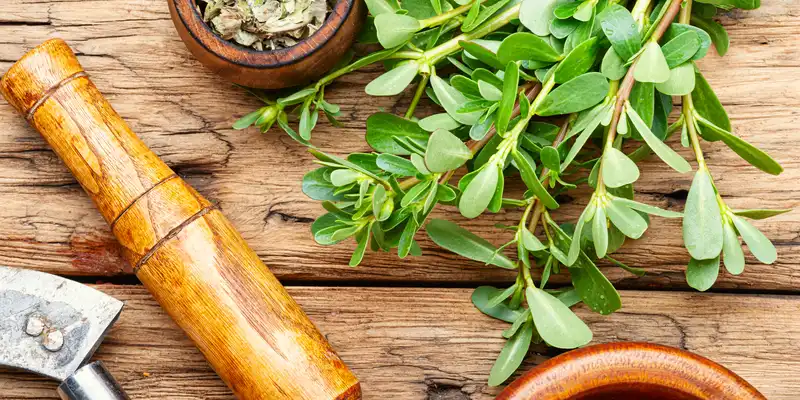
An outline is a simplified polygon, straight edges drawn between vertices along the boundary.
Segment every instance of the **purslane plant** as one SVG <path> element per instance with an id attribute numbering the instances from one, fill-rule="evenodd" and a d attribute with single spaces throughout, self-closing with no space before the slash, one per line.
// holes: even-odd
<path id="1" fill-rule="evenodd" d="M 769 264 L 776 260 L 775 248 L 767 238 L 744 218 L 763 219 L 788 210 L 733 210 L 726 205 L 713 182 L 701 148 L 701 140 L 723 142 L 746 161 L 769 174 L 779 174 L 783 169 L 770 157 L 734 134 L 726 112 L 694 62 L 706 56 L 713 42 L 720 56 L 728 50 L 727 33 L 713 18 L 719 9 L 757 9 L 759 0 L 657 0 L 639 0 L 631 4 L 615 0 L 402 0 L 365 0 L 371 14 L 360 42 L 378 43 L 385 48 L 334 70 L 315 84 L 273 101 L 259 93 L 266 106 L 236 121 L 237 130 L 255 125 L 265 132 L 276 122 L 290 137 L 307 146 L 321 167 L 304 175 L 303 192 L 329 211 L 311 224 L 315 241 L 330 246 L 353 237 L 357 244 L 349 265 L 358 266 L 367 251 L 396 251 L 400 257 L 422 253 L 414 238 L 423 227 L 434 243 L 461 256 L 517 272 L 517 279 L 509 288 L 478 287 L 471 298 L 481 312 L 512 324 L 501 334 L 508 340 L 490 373 L 489 385 L 500 385 L 517 369 L 533 342 L 570 350 L 592 341 L 592 331 L 569 308 L 581 302 L 593 311 L 607 315 L 621 308 L 620 295 L 595 264 L 602 258 L 637 275 L 644 273 L 609 257 L 628 239 L 639 239 L 649 226 L 649 216 L 683 219 L 683 238 L 691 257 L 686 270 L 687 284 L 699 290 L 709 289 L 718 276 L 720 259 L 731 274 L 741 274 L 745 263 L 740 236 L 756 259 Z M 413 97 L 404 116 L 379 111 L 366 120 L 366 139 L 374 152 L 353 153 L 343 158 L 326 153 L 309 142 L 321 112 L 336 126 L 340 108 L 324 100 L 325 87 L 340 76 L 381 61 L 388 70 L 366 86 L 366 93 L 375 96 L 395 96 L 416 82 Z M 653 154 L 678 173 L 689 173 L 693 166 L 663 141 L 679 132 L 683 146 L 692 148 L 697 164 L 683 214 L 634 201 L 633 185 L 641 175 L 635 163 Z M 464 217 L 473 218 L 505 208 L 521 208 L 523 216 L 516 224 L 497 227 L 514 232 L 513 239 L 499 247 L 447 220 L 427 220 L 437 204 L 456 207 Z M 556 195 L 583 185 L 594 188 L 589 203 L 575 223 L 557 224 L 551 211 L 559 207 Z M 418 120 L 414 110 L 425 95 L 444 111 Z M 521 179 L 527 188 L 522 198 L 503 197 L 506 179 Z M 547 285 L 551 275 L 569 272 L 572 286 L 557 288 Z M 669 125 L 673 96 L 682 99 L 680 118 Z M 467 172 L 454 184 L 454 172 L 465 167 Z M 289 114 L 297 115 L 296 129 L 289 125 Z M 508 248 L 516 248 L 515 258 L 505 254 Z"/>

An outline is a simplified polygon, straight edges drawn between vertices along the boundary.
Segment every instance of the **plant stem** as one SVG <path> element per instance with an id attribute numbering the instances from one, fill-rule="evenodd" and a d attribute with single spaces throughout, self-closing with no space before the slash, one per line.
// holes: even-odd
<path id="1" fill-rule="evenodd" d="M 638 56 L 630 66 L 620 85 L 618 90 L 612 118 L 608 128 L 604 150 L 612 145 L 616 137 L 617 127 L 625 104 L 628 100 L 631 92 L 635 83 L 634 72 L 639 60 Z M 681 9 L 682 0 L 672 0 L 667 6 L 669 9 L 661 20 L 648 41 L 658 42 L 676 17 Z M 602 172 L 603 164 L 602 156 L 600 160 L 601 163 L 598 172 L 598 182 L 597 187 L 603 186 Z"/>
<path id="2" fill-rule="evenodd" d="M 449 21 L 450 19 L 470 10 L 474 3 L 475 2 L 470 2 L 470 3 L 457 7 L 451 10 L 427 19 L 421 20 L 420 23 L 424 28 L 436 26 Z M 488 0 L 474 0 L 480 3 L 483 3 Z"/>
<path id="3" fill-rule="evenodd" d="M 459 50 L 460 48 L 459 41 L 467 41 L 480 38 L 501 28 L 506 25 L 512 20 L 518 18 L 520 7 L 520 3 L 514 6 L 491 18 L 478 28 L 468 33 L 463 33 L 423 53 L 423 57 L 428 60 L 431 65 L 435 64 L 446 56 Z"/>
<path id="4" fill-rule="evenodd" d="M 544 210 L 544 205 L 537 197 L 534 202 L 537 205 L 534 209 L 532 218 L 528 228 L 533 233 Z M 553 142 L 553 147 L 557 147 L 564 139 L 569 130 L 570 118 L 567 118 L 562 125 L 562 126 Z M 549 169 L 543 166 L 542 173 L 544 177 L 542 180 L 542 185 L 546 187 L 549 179 Z"/>
<path id="5" fill-rule="evenodd" d="M 693 101 L 690 93 L 681 97 L 682 99 L 682 113 L 684 121 L 695 157 L 698 163 L 698 168 L 703 170 L 707 168 L 702 149 L 700 143 L 694 119 L 693 106 Z M 689 24 L 691 19 L 692 4 L 692 0 L 686 0 L 680 14 L 679 19 L 679 23 Z"/>
<path id="6" fill-rule="evenodd" d="M 422 76 L 408 109 L 405 114 L 405 118 L 408 119 L 412 117 L 419 101 L 424 93 L 429 79 L 429 74 L 422 74 Z"/>

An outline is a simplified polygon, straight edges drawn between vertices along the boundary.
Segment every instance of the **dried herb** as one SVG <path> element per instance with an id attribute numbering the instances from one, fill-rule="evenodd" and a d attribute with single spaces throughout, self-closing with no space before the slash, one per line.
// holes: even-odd
<path id="1" fill-rule="evenodd" d="M 256 50 L 274 50 L 293 46 L 320 29 L 331 9 L 326 0 L 198 0 L 198 8 L 207 24 L 222 38 Z"/>
<path id="2" fill-rule="evenodd" d="M 319 244 L 330 245 L 352 238 L 358 243 L 350 265 L 360 263 L 366 250 L 396 251 L 401 258 L 422 252 L 414 239 L 422 228 L 436 244 L 466 258 L 518 272 L 517 280 L 507 288 L 479 287 L 471 297 L 480 312 L 512 324 L 501 334 L 509 340 L 490 373 L 489 384 L 500 385 L 517 369 L 532 342 L 563 348 L 580 347 L 593 339 L 588 326 L 569 309 L 582 301 L 590 310 L 605 315 L 621 308 L 620 294 L 596 266 L 603 259 L 636 275 L 645 273 L 608 257 L 627 241 L 640 238 L 649 227 L 650 217 L 683 218 L 683 239 L 691 257 L 687 259 L 687 284 L 702 291 L 714 284 L 722 264 L 732 274 L 742 273 L 745 263 L 740 236 L 756 259 L 767 264 L 776 261 L 775 246 L 746 219 L 770 218 L 788 210 L 731 210 L 720 195 L 703 154 L 700 141 L 721 141 L 750 164 L 772 175 L 783 170 L 770 156 L 735 135 L 724 108 L 694 62 L 707 54 L 713 41 L 721 55 L 729 45 L 724 29 L 711 19 L 718 8 L 757 8 L 757 0 L 636 0 L 629 8 L 617 0 L 567 0 L 475 1 L 405 0 L 399 5 L 392 0 L 366 0 L 375 23 L 361 36 L 365 42 L 380 42 L 385 48 L 330 73 L 315 84 L 272 102 L 235 123 L 238 130 L 254 124 L 266 132 L 276 121 L 286 133 L 307 146 L 321 167 L 303 178 L 303 191 L 329 211 L 312 225 L 312 233 Z M 373 153 L 354 153 L 344 158 L 323 153 L 308 142 L 320 111 L 335 125 L 340 108 L 325 101 L 324 90 L 333 79 L 381 60 L 390 69 L 365 87 L 368 95 L 392 96 L 416 85 L 410 106 L 402 117 L 380 111 L 366 120 L 366 139 Z M 692 148 L 697 165 L 683 213 L 634 201 L 634 186 L 641 173 L 636 163 L 653 154 L 678 173 L 689 174 L 693 166 L 663 141 L 679 132 L 683 146 Z M 513 239 L 499 247 L 448 220 L 426 220 L 437 204 L 453 205 L 468 219 L 505 208 L 523 210 L 516 224 L 497 226 L 513 232 Z M 559 207 L 555 194 L 588 185 L 594 192 L 575 223 L 557 223 L 551 212 Z M 442 107 L 442 113 L 417 120 L 414 110 L 423 95 Z M 505 180 L 519 179 L 529 188 L 522 198 L 505 198 Z M 551 275 L 569 271 L 573 287 L 555 289 L 547 284 Z M 679 120 L 668 125 L 674 95 L 683 99 Z M 287 123 L 290 112 L 300 116 L 297 132 Z M 467 173 L 453 183 L 455 170 L 466 167 Z"/>

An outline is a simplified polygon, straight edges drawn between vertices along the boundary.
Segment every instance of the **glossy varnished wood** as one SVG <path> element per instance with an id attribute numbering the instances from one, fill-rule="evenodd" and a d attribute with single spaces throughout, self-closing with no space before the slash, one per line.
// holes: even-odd
<path id="1" fill-rule="evenodd" d="M 706 358 L 676 348 L 646 343 L 623 342 L 604 344 L 586 347 L 549 359 L 526 373 L 511 384 L 497 396 L 497 400 L 636 400 L 640 399 L 663 400 L 767 400 L 755 388 L 730 370 Z"/>
<path id="2" fill-rule="evenodd" d="M 246 48 L 222 39 L 213 33 L 196 9 L 195 0 L 167 0 L 173 21 L 180 36 L 188 48 L 204 65 L 224 78 L 244 86 L 271 89 L 276 89 L 307 83 L 331 69 L 347 51 L 360 31 L 366 12 L 366 8 L 362 0 L 338 0 L 321 28 L 307 39 L 290 48 L 268 51 L 258 51 Z"/>
<path id="3" fill-rule="evenodd" d="M 171 317 L 182 327 L 237 396 L 243 399 L 360 399 L 359 383 L 304 313 L 221 213 L 179 177 L 137 138 L 83 72 L 70 48 L 62 40 L 51 40 L 33 50 L 10 69 L 0 81 L 0 89 L 8 101 L 39 131 L 69 168 L 113 229 L 133 270 Z"/>

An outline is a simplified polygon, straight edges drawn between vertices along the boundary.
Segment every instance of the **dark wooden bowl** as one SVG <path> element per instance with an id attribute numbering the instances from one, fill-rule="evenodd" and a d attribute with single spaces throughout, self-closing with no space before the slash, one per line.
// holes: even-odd
<path id="1" fill-rule="evenodd" d="M 767 400 L 755 388 L 730 370 L 701 356 L 674 348 L 646 343 L 626 343 L 622 342 L 596 345 L 575 350 L 550 359 L 527 372 L 501 392 L 496 400 L 676 400 Z"/>
<path id="2" fill-rule="evenodd" d="M 195 5 L 195 0 L 167 0 L 174 24 L 180 36 L 187 47 L 201 63 L 226 79 L 244 86 L 268 89 L 278 89 L 307 83 L 322 75 L 334 66 L 352 44 L 360 30 L 366 13 L 366 9 L 363 0 L 338 0 L 322 27 L 307 39 L 292 47 L 273 51 L 258 51 L 246 48 L 222 39 L 213 33 L 209 26 L 204 22 Z"/>

